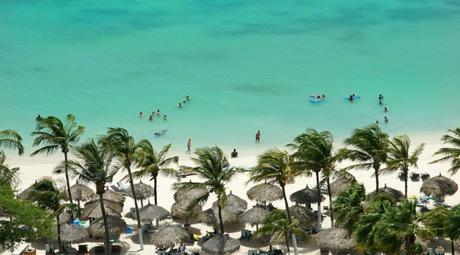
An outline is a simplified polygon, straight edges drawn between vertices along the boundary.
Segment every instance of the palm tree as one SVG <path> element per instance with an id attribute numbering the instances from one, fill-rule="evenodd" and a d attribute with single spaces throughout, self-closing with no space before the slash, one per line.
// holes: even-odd
<path id="1" fill-rule="evenodd" d="M 378 193 L 379 187 L 379 171 L 382 164 L 386 163 L 387 159 L 388 141 L 388 134 L 382 131 L 378 125 L 374 124 L 367 127 L 359 129 L 355 129 L 350 137 L 345 140 L 345 144 L 352 147 L 351 149 L 347 148 L 343 149 L 339 152 L 342 157 L 359 163 L 347 167 L 346 169 L 369 169 L 373 168 L 376 184 L 376 190 Z"/>
<path id="2" fill-rule="evenodd" d="M 287 215 L 284 211 L 279 209 L 275 209 L 264 219 L 263 226 L 256 231 L 255 235 L 257 238 L 270 237 L 270 243 L 280 243 L 284 241 L 286 245 L 288 253 L 289 251 L 289 234 L 292 233 L 305 236 L 305 232 L 300 228 L 299 229 L 297 220 L 292 223 L 288 220 Z"/>
<path id="3" fill-rule="evenodd" d="M 17 149 L 19 155 L 22 155 L 24 151 L 24 148 L 22 144 L 22 139 L 21 137 L 16 131 L 12 130 L 1 130 L 0 133 L 0 148 L 5 147 L 3 148 L 12 149 Z"/>
<path id="4" fill-rule="evenodd" d="M 68 154 L 71 148 L 78 143 L 79 139 L 85 130 L 83 126 L 79 126 L 75 120 L 75 116 L 69 113 L 66 117 L 66 122 L 65 124 L 58 118 L 54 116 L 50 116 L 45 118 L 38 117 L 35 131 L 31 134 L 36 137 L 33 142 L 33 146 L 43 146 L 30 154 L 33 156 L 43 153 L 47 155 L 51 155 L 59 149 L 64 155 L 66 184 L 70 203 L 73 204 L 72 196 L 70 190 L 70 183 L 68 171 Z"/>
<path id="5" fill-rule="evenodd" d="M 17 167 L 9 167 L 9 166 L 5 164 L 6 159 L 6 155 L 2 152 L 0 152 L 0 185 L 4 184 L 14 189 L 15 188 L 19 181 L 18 176 L 19 168 Z"/>
<path id="6" fill-rule="evenodd" d="M 154 182 L 154 202 L 156 206 L 158 204 L 157 195 L 157 179 L 159 174 L 162 173 L 168 176 L 173 176 L 176 174 L 176 170 L 168 167 L 173 163 L 178 163 L 179 158 L 177 156 L 167 157 L 167 155 L 171 147 L 171 143 L 165 146 L 158 152 L 154 149 L 153 145 L 147 140 L 143 140 L 138 143 L 138 149 L 136 153 L 136 158 L 137 164 L 140 168 L 140 170 L 133 172 L 134 178 L 142 178 L 148 175 Z"/>
<path id="7" fill-rule="evenodd" d="M 125 169 L 128 173 L 129 181 L 134 201 L 137 221 L 140 246 L 141 250 L 143 250 L 143 232 L 139 214 L 139 209 L 137 200 L 137 196 L 134 187 L 133 176 L 131 168 L 135 162 L 137 152 L 139 147 L 136 143 L 134 137 L 130 135 L 126 129 L 122 128 L 109 128 L 107 134 L 100 139 L 100 143 L 104 149 L 110 151 L 118 161 L 119 165 Z"/>
<path id="8" fill-rule="evenodd" d="M 351 233 L 355 230 L 356 224 L 360 217 L 364 213 L 363 203 L 366 197 L 366 192 L 363 184 L 353 183 L 345 191 L 338 195 L 338 196 L 333 203 L 334 207 L 334 212 L 337 216 L 337 223 L 341 224 L 346 229 Z"/>
<path id="9" fill-rule="evenodd" d="M 62 197 L 62 195 L 54 181 L 49 179 L 42 179 L 32 184 L 32 191 L 28 194 L 27 200 L 35 201 L 39 207 L 53 211 L 53 216 L 55 217 L 57 226 L 58 246 L 60 251 L 62 252 L 62 247 L 60 233 L 60 221 L 59 216 L 62 212 L 65 207 L 59 203 Z"/>
<path id="10" fill-rule="evenodd" d="M 232 168 L 222 150 L 218 147 L 205 147 L 196 149 L 195 153 L 198 158 L 191 158 L 197 166 L 190 168 L 190 171 L 197 174 L 203 181 L 201 182 L 177 183 L 176 188 L 185 187 L 190 189 L 201 188 L 206 188 L 211 193 L 215 193 L 217 197 L 218 214 L 220 231 L 221 235 L 225 233 L 222 217 L 222 208 L 225 207 L 227 198 L 225 185 L 233 178 L 238 171 L 236 168 Z M 206 195 L 193 202 L 202 202 L 207 200 L 208 196 Z"/>
<path id="11" fill-rule="evenodd" d="M 296 176 L 300 175 L 301 171 L 298 171 L 294 166 L 293 158 L 289 154 L 287 151 L 283 151 L 276 149 L 267 151 L 261 155 L 259 157 L 257 166 L 253 168 L 250 172 L 250 182 L 260 182 L 273 183 L 279 185 L 282 189 L 285 206 L 287 217 L 289 224 L 292 224 L 293 220 L 290 211 L 285 188 L 288 183 L 292 183 Z M 294 248 L 296 254 L 297 247 L 296 246 L 294 232 L 292 237 L 294 242 Z M 288 251 L 289 253 L 289 246 Z"/>
<path id="12" fill-rule="evenodd" d="M 407 199 L 408 181 L 408 177 L 409 167 L 417 167 L 417 163 L 419 159 L 419 157 L 423 150 L 425 144 L 421 144 L 415 148 L 415 149 L 411 154 L 410 149 L 411 142 L 408 136 L 404 135 L 402 136 L 398 136 L 392 139 L 389 143 L 387 163 L 387 167 L 381 171 L 387 171 L 392 172 L 400 170 L 404 179 L 405 185 L 405 196 Z"/>
<path id="13" fill-rule="evenodd" d="M 109 233 L 108 229 L 107 216 L 105 212 L 104 201 L 103 195 L 106 190 L 106 184 L 112 182 L 113 176 L 117 173 L 117 168 L 113 167 L 112 164 L 113 155 L 108 151 L 96 144 L 94 140 L 89 140 L 91 141 L 76 148 L 75 155 L 79 161 L 73 161 L 69 162 L 69 165 L 72 170 L 72 172 L 81 182 L 91 182 L 95 184 L 96 188 L 96 192 L 99 196 L 99 201 L 104 223 L 106 248 L 106 254 L 111 254 Z"/>
<path id="14" fill-rule="evenodd" d="M 327 187 L 331 210 L 332 210 L 332 197 L 330 189 L 330 177 L 335 171 L 336 163 L 338 160 L 338 156 L 333 153 L 333 135 L 328 131 L 319 132 L 314 129 L 308 129 L 306 132 L 298 136 L 294 139 L 294 143 L 288 145 L 296 150 L 293 155 L 296 160 L 295 165 L 307 174 L 313 171 L 316 177 L 316 187 L 318 195 L 318 226 L 321 227 L 321 193 L 320 172 L 323 173 Z M 331 213 L 331 224 L 333 227 L 333 216 Z"/>
<path id="15" fill-rule="evenodd" d="M 456 240 L 460 239 L 460 205 L 456 205 L 448 211 L 448 216 L 445 223 L 445 232 L 447 237 L 451 239 L 451 243 L 452 255 L 455 255 L 455 248 L 454 244 L 455 240 Z"/>
<path id="16" fill-rule="evenodd" d="M 443 136 L 441 140 L 442 140 L 444 144 L 448 144 L 452 147 L 444 147 L 439 149 L 434 155 L 442 157 L 440 158 L 431 162 L 431 163 L 435 163 L 449 161 L 451 162 L 451 167 L 449 171 L 452 175 L 457 173 L 460 168 L 460 127 L 455 129 L 449 129 L 447 134 Z"/>

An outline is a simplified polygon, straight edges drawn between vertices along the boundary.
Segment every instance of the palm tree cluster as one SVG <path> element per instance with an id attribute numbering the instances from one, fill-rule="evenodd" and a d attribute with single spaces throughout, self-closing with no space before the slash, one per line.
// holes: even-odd
<path id="1" fill-rule="evenodd" d="M 378 252 L 397 253 L 404 247 L 407 254 L 417 254 L 416 237 L 446 236 L 453 241 L 459 238 L 459 207 L 431 212 L 423 216 L 418 213 L 412 200 L 407 200 L 409 170 L 416 167 L 424 144 L 412 148 L 409 136 L 398 136 L 391 138 L 377 124 L 355 129 L 344 142 L 345 148 L 335 149 L 332 132 L 309 129 L 297 136 L 287 145 L 287 149 L 270 149 L 260 155 L 256 166 L 248 170 L 232 167 L 220 147 L 206 147 L 195 149 L 194 166 L 184 168 L 200 177 L 193 182 L 176 183 L 174 188 L 184 190 L 207 190 L 203 194 L 188 203 L 191 207 L 204 204 L 212 193 L 216 198 L 216 227 L 220 236 L 224 236 L 226 207 L 228 203 L 227 185 L 238 173 L 248 173 L 250 182 L 278 186 L 281 190 L 285 210 L 271 209 L 255 236 L 270 236 L 273 243 L 284 242 L 289 252 L 290 240 L 296 253 L 298 239 L 306 234 L 288 202 L 287 186 L 305 177 L 315 176 L 314 199 L 317 207 L 315 231 L 321 231 L 322 220 L 321 203 L 323 199 L 322 192 L 329 197 L 329 210 L 332 226 L 346 229 L 351 237 L 355 238 L 360 248 L 370 253 Z M 143 231 L 134 180 L 148 177 L 153 183 L 154 206 L 158 206 L 158 175 L 178 176 L 175 166 L 179 161 L 178 156 L 168 156 L 171 149 L 171 143 L 157 151 L 148 140 L 137 141 L 125 128 L 109 128 L 106 134 L 79 144 L 85 128 L 77 123 L 75 117 L 69 113 L 64 121 L 54 116 L 36 118 L 36 129 L 31 133 L 34 137 L 33 146 L 39 148 L 32 152 L 33 156 L 40 154 L 50 155 L 58 151 L 62 152 L 64 160 L 56 169 L 56 173 L 64 173 L 69 205 L 61 203 L 62 196 L 53 185 L 49 186 L 43 180 L 34 186 L 35 195 L 31 197 L 40 207 L 50 210 L 56 218 L 59 228 L 59 215 L 67 208 L 74 208 L 70 182 L 75 179 L 81 183 L 94 183 L 104 224 L 106 248 L 110 246 L 110 239 L 105 196 L 107 186 L 118 172 L 125 171 L 124 179 L 129 182 L 133 199 L 141 249 L 143 248 Z M 451 161 L 450 173 L 455 174 L 460 168 L 460 128 L 448 132 L 442 139 L 449 147 L 441 148 L 435 155 L 441 157 L 431 163 Z M 363 185 L 351 181 L 346 189 L 334 195 L 333 181 L 342 178 L 349 178 L 351 169 L 370 169 L 375 179 L 375 191 L 373 196 L 367 196 Z M 405 184 L 404 198 L 399 200 L 388 197 L 380 186 L 379 178 L 381 174 L 396 172 L 400 172 Z M 0 148 L 17 150 L 20 155 L 24 152 L 21 136 L 12 130 L 0 131 Z M 19 169 L 7 167 L 5 153 L 0 150 L 0 183 L 13 183 Z M 441 221 L 437 214 L 446 216 Z M 448 227 L 439 229 L 439 225 Z"/>

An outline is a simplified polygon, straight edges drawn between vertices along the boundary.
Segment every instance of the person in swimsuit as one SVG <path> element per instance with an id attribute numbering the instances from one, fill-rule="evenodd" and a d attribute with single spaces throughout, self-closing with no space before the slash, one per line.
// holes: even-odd
<path id="1" fill-rule="evenodd" d="M 149 117 L 149 121 L 153 121 L 153 116 L 152 113 Z"/>
<path id="2" fill-rule="evenodd" d="M 237 153 L 236 149 L 233 149 L 232 153 L 231 151 L 231 158 L 237 158 L 238 156 L 238 151 Z"/>
<path id="3" fill-rule="evenodd" d="M 161 114 L 159 109 L 157 109 L 156 114 L 156 116 L 160 116 Z"/>
<path id="4" fill-rule="evenodd" d="M 167 115 L 165 113 L 163 116 L 163 120 L 166 121 L 167 119 Z"/>
<path id="5" fill-rule="evenodd" d="M 384 117 L 384 122 L 387 123 L 388 123 L 388 119 L 385 115 Z"/>
<path id="6" fill-rule="evenodd" d="M 180 102 L 178 102 L 178 107 L 181 108 L 182 108 L 182 103 Z"/>
<path id="7" fill-rule="evenodd" d="M 388 112 L 388 111 L 387 107 L 384 107 L 384 112 Z"/>
<path id="8" fill-rule="evenodd" d="M 143 112 L 140 112 L 139 115 L 140 118 L 144 117 L 143 116 Z"/>
<path id="9" fill-rule="evenodd" d="M 257 144 L 258 143 L 260 142 L 261 135 L 260 130 L 258 130 L 255 136 L 255 140 Z"/>
<path id="10" fill-rule="evenodd" d="M 187 142 L 187 149 L 186 153 L 190 154 L 191 152 L 192 141 L 190 137 Z"/>

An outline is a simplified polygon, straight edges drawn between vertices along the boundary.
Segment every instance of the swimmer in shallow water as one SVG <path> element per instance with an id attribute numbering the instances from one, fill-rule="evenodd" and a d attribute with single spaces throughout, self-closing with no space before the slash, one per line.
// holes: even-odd
<path id="1" fill-rule="evenodd" d="M 387 123 L 388 123 L 388 119 L 385 115 L 384 117 L 384 122 Z"/>
<path id="2" fill-rule="evenodd" d="M 190 97 L 188 95 L 185 97 L 186 101 L 190 101 Z"/>
<path id="3" fill-rule="evenodd" d="M 144 117 L 143 116 L 143 112 L 140 112 L 139 115 L 140 118 Z"/>
<path id="4" fill-rule="evenodd" d="M 159 109 L 157 109 L 156 114 L 156 116 L 160 116 L 161 114 Z"/>
<path id="5" fill-rule="evenodd" d="M 163 120 L 166 121 L 167 119 L 167 115 L 165 113 L 163 116 Z"/>
<path id="6" fill-rule="evenodd" d="M 387 107 L 384 107 L 384 112 L 388 112 L 388 111 Z"/>
<path id="7" fill-rule="evenodd" d="M 149 121 L 153 121 L 153 116 L 152 113 L 149 117 Z"/>
<path id="8" fill-rule="evenodd" d="M 178 102 L 178 107 L 181 108 L 182 108 L 182 103 L 180 102 Z"/>

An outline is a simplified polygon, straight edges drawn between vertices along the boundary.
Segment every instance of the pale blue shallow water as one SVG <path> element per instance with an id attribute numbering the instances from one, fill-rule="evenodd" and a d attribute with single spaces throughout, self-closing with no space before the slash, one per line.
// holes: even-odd
<path id="1" fill-rule="evenodd" d="M 188 0 L 183 1 L 119 0 L 74 0 L 0 0 L 0 129 L 11 128 L 21 132 L 29 144 L 36 114 L 63 116 L 71 111 L 87 129 L 87 136 L 102 134 L 109 125 L 127 127 L 138 138 L 150 138 L 159 144 L 172 142 L 182 151 L 188 137 L 192 137 L 195 146 L 216 145 L 252 149 L 255 131 L 260 128 L 264 145 L 278 145 L 288 143 L 294 135 L 309 127 L 332 130 L 341 139 L 353 129 L 383 119 L 384 114 L 376 99 L 379 93 L 384 93 L 390 121 L 384 128 L 392 133 L 440 133 L 459 124 L 460 60 L 460 0 L 429 0 L 342 1 L 335 0 L 307 1 Z M 169 120 L 165 123 L 157 117 L 153 123 L 137 118 L 138 111 L 150 112 L 159 108 L 168 114 Z M 328 96 L 326 102 L 314 105 L 308 103 L 308 94 L 323 93 Z M 364 98 L 350 105 L 342 98 L 354 92 Z M 185 95 L 191 95 L 192 102 L 179 110 L 175 104 Z M 162 128 L 168 128 L 168 135 L 155 139 L 151 133 Z"/>

